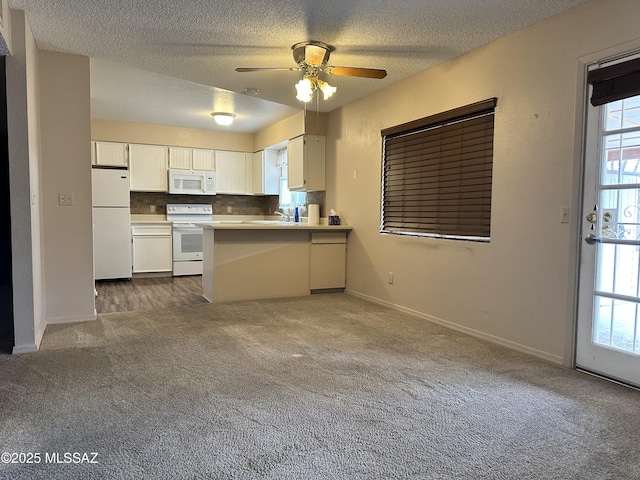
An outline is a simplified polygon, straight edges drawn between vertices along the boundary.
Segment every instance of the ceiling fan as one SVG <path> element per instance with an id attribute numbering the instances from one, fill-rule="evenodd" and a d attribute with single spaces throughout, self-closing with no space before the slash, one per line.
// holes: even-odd
<path id="1" fill-rule="evenodd" d="M 297 67 L 267 68 L 236 68 L 236 72 L 277 71 L 303 71 L 303 78 L 296 86 L 297 94 L 296 98 L 304 102 L 309 102 L 312 98 L 314 91 L 320 89 L 324 95 L 324 99 L 328 99 L 337 90 L 326 82 L 317 78 L 320 72 L 341 76 L 346 76 L 379 79 L 385 78 L 387 72 L 383 69 L 337 66 L 327 66 L 330 54 L 334 47 L 318 41 L 298 42 L 292 46 L 293 54 Z"/>

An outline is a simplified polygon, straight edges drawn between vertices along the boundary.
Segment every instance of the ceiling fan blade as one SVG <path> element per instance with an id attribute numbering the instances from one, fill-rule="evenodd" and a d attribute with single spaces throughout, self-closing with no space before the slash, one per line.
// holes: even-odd
<path id="1" fill-rule="evenodd" d="M 302 69 L 299 67 L 293 67 L 271 68 L 268 67 L 264 68 L 252 68 L 250 67 L 246 68 L 240 67 L 235 69 L 235 71 L 240 72 L 246 72 L 269 71 L 298 71 Z"/>
<path id="2" fill-rule="evenodd" d="M 330 74 L 342 76 L 348 76 L 368 78 L 379 79 L 383 79 L 387 74 L 386 70 L 378 69 L 355 67 L 330 66 L 324 68 L 324 71 Z"/>

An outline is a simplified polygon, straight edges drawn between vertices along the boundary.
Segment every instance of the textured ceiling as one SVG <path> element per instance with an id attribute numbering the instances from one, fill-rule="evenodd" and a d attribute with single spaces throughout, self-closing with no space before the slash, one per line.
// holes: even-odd
<path id="1" fill-rule="evenodd" d="M 252 132 L 302 109 L 302 104 L 296 100 L 294 85 L 302 74 L 288 71 L 249 73 L 235 73 L 235 67 L 294 67 L 290 46 L 299 41 L 318 40 L 335 46 L 328 64 L 387 69 L 388 75 L 384 80 L 331 76 L 324 79 L 339 89 L 329 101 L 313 101 L 307 108 L 327 112 L 391 84 L 580 4 L 587 0 L 268 0 L 192 0 L 181 2 L 169 0 L 9 0 L 10 7 L 25 10 L 39 48 L 92 57 L 92 113 L 93 117 L 217 129 L 208 114 L 216 108 L 230 109 L 239 115 L 231 130 Z M 249 97 L 241 93 L 247 88 L 259 88 L 259 97 Z"/>

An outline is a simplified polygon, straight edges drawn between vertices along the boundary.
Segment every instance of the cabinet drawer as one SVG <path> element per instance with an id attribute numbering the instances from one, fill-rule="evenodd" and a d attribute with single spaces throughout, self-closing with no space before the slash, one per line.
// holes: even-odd
<path id="1" fill-rule="evenodd" d="M 338 232 L 311 232 L 311 244 L 346 244 L 346 232 L 342 231 Z"/>
<path id="2" fill-rule="evenodd" d="M 138 225 L 132 224 L 132 236 L 170 236 L 172 232 L 172 228 L 170 224 L 164 225 Z"/>

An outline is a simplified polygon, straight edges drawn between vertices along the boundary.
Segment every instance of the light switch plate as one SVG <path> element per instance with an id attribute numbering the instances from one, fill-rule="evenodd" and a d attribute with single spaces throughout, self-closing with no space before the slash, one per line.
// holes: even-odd
<path id="1" fill-rule="evenodd" d="M 569 223 L 570 209 L 570 207 L 564 206 L 562 207 L 561 208 L 561 217 L 560 222 L 563 223 Z"/>

